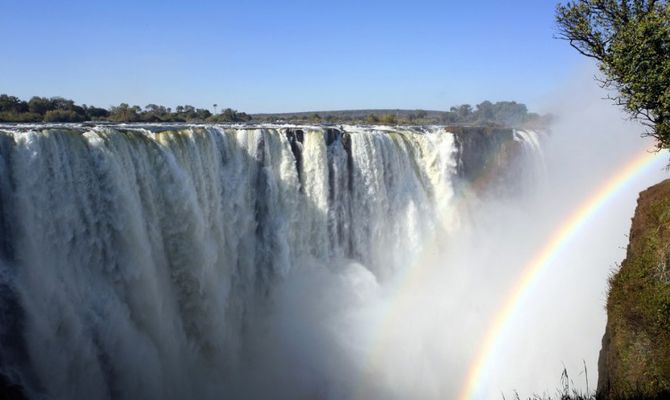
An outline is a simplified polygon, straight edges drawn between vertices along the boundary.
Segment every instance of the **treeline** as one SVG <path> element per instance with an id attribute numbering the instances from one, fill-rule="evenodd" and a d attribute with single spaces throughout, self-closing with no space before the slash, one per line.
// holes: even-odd
<path id="1" fill-rule="evenodd" d="M 211 122 L 215 123 L 222 122 L 246 122 L 251 120 L 251 116 L 243 112 L 239 112 L 229 108 L 224 109 L 221 113 L 213 114 L 207 109 L 196 108 L 190 105 L 178 106 L 173 110 L 172 108 L 154 104 L 149 104 L 142 109 L 138 106 L 130 106 L 125 103 L 123 103 L 118 106 L 111 107 L 107 120 L 114 122 L 146 122 L 150 123 L 161 122 Z"/>
<path id="2" fill-rule="evenodd" d="M 526 105 L 512 101 L 505 101 L 493 103 L 489 101 L 484 101 L 474 108 L 467 104 L 456 107 L 451 107 L 450 111 L 446 113 L 445 117 L 454 122 L 474 123 L 485 124 L 490 123 L 508 126 L 519 126 L 534 121 L 539 121 L 546 118 L 536 113 L 529 112 Z"/>
<path id="3" fill-rule="evenodd" d="M 154 104 L 149 104 L 143 108 L 136 105 L 131 106 L 125 103 L 107 109 L 85 105 L 77 105 L 74 101 L 60 97 L 45 98 L 35 96 L 26 102 L 14 96 L 3 94 L 0 97 L 0 122 L 11 122 L 15 123 L 32 122 L 36 123 L 41 122 L 61 123 L 91 121 L 128 122 L 145 122 L 149 123 L 164 122 L 245 122 L 251 120 L 251 115 L 228 108 L 217 114 L 213 114 L 207 109 L 196 108 L 190 105 L 178 106 L 174 109 Z"/>
<path id="4" fill-rule="evenodd" d="M 353 110 L 318 112 L 300 113 L 265 114 L 257 114 L 253 115 L 254 120 L 267 122 L 308 123 L 340 123 L 363 124 L 387 124 L 392 125 L 399 124 L 420 125 L 437 124 L 502 126 L 509 127 L 514 127 L 531 125 L 542 126 L 548 124 L 551 116 L 529 112 L 526 105 L 512 101 L 493 102 L 485 101 L 473 107 L 468 104 L 452 107 L 447 111 L 405 110 Z"/>
<path id="5" fill-rule="evenodd" d="M 109 116 L 109 111 L 101 108 L 75 105 L 74 101 L 59 97 L 47 98 L 34 96 L 28 101 L 24 101 L 14 96 L 3 94 L 0 97 L 0 122 L 79 122 L 88 120 L 103 119 Z"/>
<path id="6" fill-rule="evenodd" d="M 527 126 L 546 126 L 551 116 L 543 116 L 528 111 L 526 105 L 512 101 L 495 102 L 485 101 L 473 107 L 467 104 L 453 107 L 448 111 L 402 110 L 354 110 L 251 115 L 228 108 L 213 115 L 209 110 L 186 105 L 182 105 L 172 108 L 154 104 L 149 104 L 144 107 L 122 103 L 108 109 L 85 105 L 77 105 L 74 101 L 60 97 L 32 97 L 28 102 L 13 96 L 2 94 L 0 98 L 0 122 L 22 123 L 27 122 L 37 123 L 42 122 L 59 123 L 93 121 L 103 121 L 121 123 L 155 123 L 166 122 L 215 123 L 258 122 L 281 123 L 346 124 L 428 125 L 432 124 L 496 126 L 514 127 Z"/>

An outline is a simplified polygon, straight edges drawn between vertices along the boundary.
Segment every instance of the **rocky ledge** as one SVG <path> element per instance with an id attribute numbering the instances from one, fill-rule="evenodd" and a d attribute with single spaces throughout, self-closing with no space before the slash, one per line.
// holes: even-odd
<path id="1" fill-rule="evenodd" d="M 641 192 L 632 223 L 626 257 L 620 268 L 611 278 L 607 306 L 608 320 L 599 359 L 598 397 L 604 399 L 670 399 L 670 180 L 666 180 Z"/>

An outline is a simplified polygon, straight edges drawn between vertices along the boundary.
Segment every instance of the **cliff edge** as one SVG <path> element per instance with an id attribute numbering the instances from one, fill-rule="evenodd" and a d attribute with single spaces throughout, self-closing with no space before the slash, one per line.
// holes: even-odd
<path id="1" fill-rule="evenodd" d="M 607 302 L 607 325 L 599 358 L 598 397 L 602 399 L 651 399 L 670 398 L 670 180 L 666 180 L 641 192 L 632 223 L 626 257 L 620 268 L 610 279 L 610 289 Z"/>

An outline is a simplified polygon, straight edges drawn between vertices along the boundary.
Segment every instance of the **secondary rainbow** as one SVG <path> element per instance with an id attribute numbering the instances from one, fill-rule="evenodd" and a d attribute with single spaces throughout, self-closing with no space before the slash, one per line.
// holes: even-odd
<path id="1" fill-rule="evenodd" d="M 482 397 L 477 393 L 479 383 L 484 379 L 499 340 L 507 325 L 512 319 L 522 303 L 523 297 L 537 280 L 542 271 L 552 262 L 573 237 L 589 220 L 593 216 L 630 181 L 651 165 L 659 158 L 659 153 L 645 152 L 628 163 L 609 179 L 577 208 L 563 224 L 556 229 L 548 241 L 525 266 L 520 278 L 512 289 L 506 301 L 495 315 L 494 320 L 487 331 L 476 355 L 468 371 L 465 382 L 458 397 L 461 400 L 468 400 Z"/>

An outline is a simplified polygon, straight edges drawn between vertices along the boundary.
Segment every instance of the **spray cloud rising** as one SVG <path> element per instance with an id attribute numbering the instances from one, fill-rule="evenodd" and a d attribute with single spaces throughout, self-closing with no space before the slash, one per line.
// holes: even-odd
<path id="1" fill-rule="evenodd" d="M 424 239 L 429 242 L 413 260 L 390 279 L 381 282 L 359 265 L 333 269 L 326 266 L 311 266 L 308 271 L 297 269 L 281 284 L 267 336 L 284 344 L 265 347 L 261 364 L 280 374 L 268 371 L 268 387 L 285 387 L 293 396 L 308 387 L 311 393 L 334 398 L 455 398 L 461 393 L 467 373 L 492 319 L 526 264 L 564 219 L 628 161 L 653 148 L 653 141 L 640 139 L 641 127 L 624 119 L 619 111 L 607 103 L 588 74 L 556 97 L 560 102 L 550 105 L 559 117 L 549 133 L 542 136 L 540 161 L 536 150 L 515 173 L 526 180 L 525 189 L 513 196 L 487 196 L 477 200 L 464 191 L 453 200 L 451 228 Z M 665 158 L 661 157 L 641 176 L 630 182 L 585 224 L 529 290 L 487 362 L 488 368 L 475 394 L 483 398 L 497 398 L 516 390 L 522 395 L 555 391 L 565 366 L 578 389 L 594 389 L 597 378 L 597 357 L 606 320 L 604 309 L 608 275 L 624 257 L 628 230 L 638 192 L 666 177 L 664 169 Z"/>
<path id="2" fill-rule="evenodd" d="M 454 398 L 460 392 L 486 330 L 524 266 L 560 222 L 618 167 L 648 146 L 598 94 L 571 97 L 550 133 L 515 132 L 512 138 L 522 149 L 504 180 L 496 169 L 465 179 L 459 170 L 465 150 L 458 137 L 440 129 L 404 130 L 346 127 L 342 129 L 266 127 L 249 128 L 221 127 L 190 128 L 159 133 L 154 130 L 101 128 L 4 130 L 0 138 L 0 181 L 2 244 L 0 255 L 1 325 L 0 367 L 6 379 L 21 384 L 32 395 L 46 394 L 55 398 L 220 398 L 222 394 L 237 398 Z M 575 376 L 587 364 L 593 385 L 599 339 L 604 329 L 606 276 L 622 255 L 636 192 L 663 177 L 660 164 L 656 172 L 634 183 L 579 233 L 528 294 L 488 361 L 490 367 L 477 392 L 486 399 L 515 389 L 525 394 L 554 388 L 564 364 Z M 504 159 L 504 152 L 488 156 Z"/>

